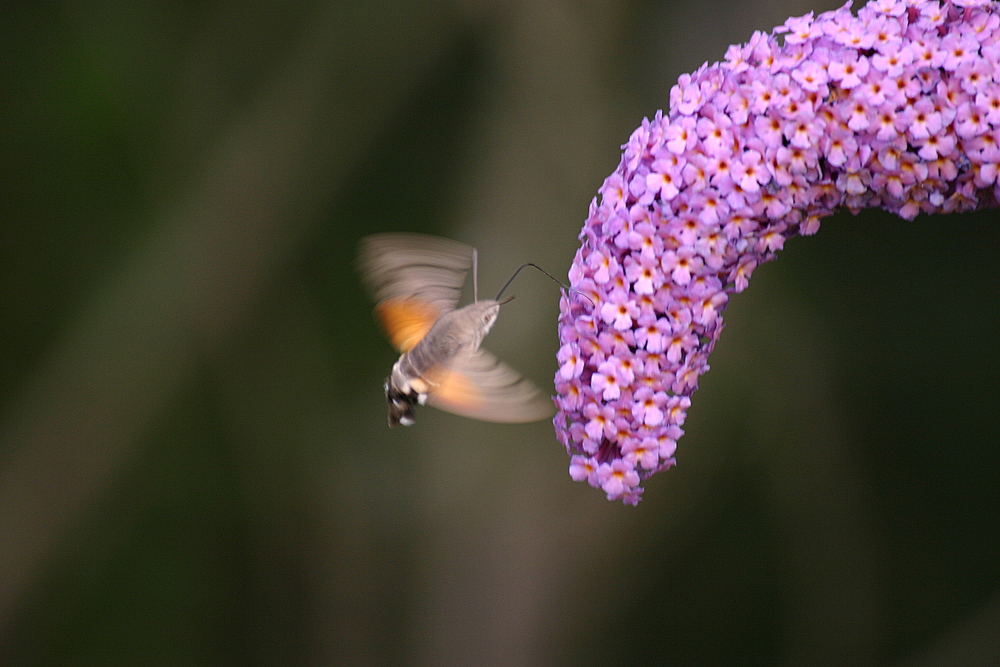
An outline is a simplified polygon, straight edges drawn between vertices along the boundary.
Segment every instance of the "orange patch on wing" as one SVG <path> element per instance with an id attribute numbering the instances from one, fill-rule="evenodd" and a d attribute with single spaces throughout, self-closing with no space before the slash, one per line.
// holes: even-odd
<path id="1" fill-rule="evenodd" d="M 482 405 L 482 397 L 481 392 L 474 382 L 459 371 L 450 369 L 443 372 L 433 392 L 433 398 L 440 408 L 448 408 L 462 412 L 478 408 Z"/>
<path id="2" fill-rule="evenodd" d="M 411 349 L 425 336 L 439 316 L 439 312 L 427 303 L 415 299 L 397 298 L 390 298 L 381 303 L 375 308 L 382 325 L 394 346 L 400 351 L 405 353 Z"/>

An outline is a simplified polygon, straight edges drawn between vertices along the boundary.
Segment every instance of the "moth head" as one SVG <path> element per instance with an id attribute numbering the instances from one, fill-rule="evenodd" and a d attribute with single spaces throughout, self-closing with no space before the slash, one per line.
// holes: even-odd
<path id="1" fill-rule="evenodd" d="M 480 324 L 483 337 L 487 334 L 495 323 L 499 315 L 500 303 L 496 302 L 483 302 L 486 307 L 483 310 L 480 316 Z"/>
<path id="2" fill-rule="evenodd" d="M 453 335 L 462 341 L 462 345 L 467 346 L 472 349 L 477 349 L 496 321 L 499 314 L 500 304 L 495 301 L 480 301 L 468 305 L 453 314 Z"/>

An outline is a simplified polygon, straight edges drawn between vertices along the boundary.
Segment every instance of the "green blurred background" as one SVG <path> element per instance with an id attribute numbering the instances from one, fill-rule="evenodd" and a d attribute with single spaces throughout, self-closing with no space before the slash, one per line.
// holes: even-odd
<path id="1" fill-rule="evenodd" d="M 675 469 L 649 481 L 639 507 L 626 507 L 567 477 L 568 460 L 548 424 L 493 426 L 423 409 L 414 428 L 387 430 L 381 383 L 393 361 L 353 269 L 354 247 L 365 233 L 422 230 L 470 242 L 480 248 L 480 284 L 489 293 L 525 260 L 565 276 L 591 197 L 619 161 L 619 148 L 642 118 L 664 107 L 678 74 L 723 57 L 726 46 L 825 4 L 582 0 L 279 2 L 109 0 L 7 4 L 0 47 L 0 294 L 0 665 L 1000 665 L 1000 455 L 998 451 L 997 212 L 906 221 L 876 211 L 827 219 L 816 238 L 792 240 L 730 305 L 725 332 L 693 402 Z M 557 289 L 543 276 L 523 274 L 486 345 L 548 389 L 555 369 Z"/>

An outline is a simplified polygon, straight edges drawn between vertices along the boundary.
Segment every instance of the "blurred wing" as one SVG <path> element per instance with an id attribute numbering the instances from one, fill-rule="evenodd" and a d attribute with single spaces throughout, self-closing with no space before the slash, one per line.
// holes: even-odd
<path id="1" fill-rule="evenodd" d="M 552 400 L 541 392 L 534 384 L 484 350 L 480 349 L 470 353 L 462 353 L 435 379 L 436 387 L 428 396 L 427 402 L 436 408 L 459 415 L 490 422 L 519 423 L 535 421 L 551 417 L 555 411 Z"/>
<path id="2" fill-rule="evenodd" d="M 426 303 L 415 299 L 397 298 L 391 298 L 383 301 L 376 306 L 376 312 L 382 325 L 396 349 L 404 353 L 408 351 L 420 341 L 430 329 L 439 316 L 438 311 Z"/>
<path id="3" fill-rule="evenodd" d="M 425 311 L 435 313 L 434 319 L 455 308 L 472 261 L 473 248 L 463 243 L 428 235 L 407 233 L 389 233 L 370 236 L 362 239 L 359 246 L 358 265 L 364 280 L 378 302 L 394 299 L 422 303 Z"/>

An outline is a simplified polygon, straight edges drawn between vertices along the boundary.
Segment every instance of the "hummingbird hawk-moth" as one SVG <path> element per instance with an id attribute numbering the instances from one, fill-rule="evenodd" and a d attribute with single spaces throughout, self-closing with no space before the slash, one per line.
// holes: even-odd
<path id="1" fill-rule="evenodd" d="M 414 406 L 426 404 L 459 415 L 492 422 L 518 423 L 535 421 L 549 417 L 555 412 L 552 400 L 517 372 L 479 346 L 496 321 L 502 303 L 498 299 L 479 301 L 476 271 L 476 250 L 463 243 L 422 234 L 389 233 L 365 237 L 360 243 L 358 263 L 364 280 L 375 296 L 377 316 L 393 344 L 401 353 L 384 385 L 388 407 L 388 426 L 414 424 Z M 473 268 L 474 302 L 463 307 L 456 308 L 469 268 Z"/>

